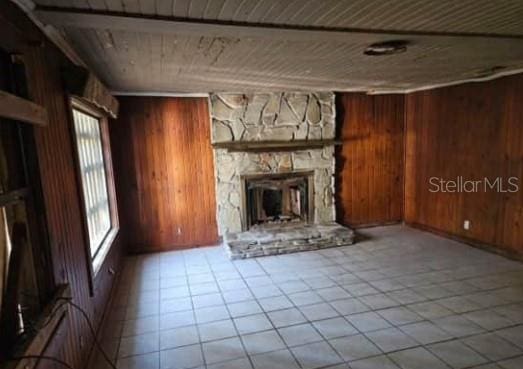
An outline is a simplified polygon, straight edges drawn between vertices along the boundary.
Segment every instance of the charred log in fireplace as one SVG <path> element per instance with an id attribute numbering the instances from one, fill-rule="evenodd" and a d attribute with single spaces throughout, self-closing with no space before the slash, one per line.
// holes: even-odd
<path id="1" fill-rule="evenodd" d="M 244 202 L 243 206 L 244 224 L 245 231 L 255 225 L 274 224 L 292 222 L 299 222 L 308 223 L 313 222 L 313 206 L 312 195 L 313 191 L 312 172 L 301 173 L 293 172 L 293 173 L 244 176 Z"/>

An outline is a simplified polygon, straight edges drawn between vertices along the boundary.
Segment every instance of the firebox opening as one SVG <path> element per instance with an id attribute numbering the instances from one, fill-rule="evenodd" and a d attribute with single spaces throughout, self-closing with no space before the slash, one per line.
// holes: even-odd
<path id="1" fill-rule="evenodd" d="M 270 218 L 270 217 L 275 218 L 279 218 L 282 214 L 282 190 L 262 189 L 262 211 L 265 217 Z"/>
<path id="2" fill-rule="evenodd" d="M 311 215 L 312 205 L 309 199 L 310 192 L 309 183 L 311 178 L 309 173 L 290 173 L 282 175 L 264 175 L 245 179 L 245 213 L 247 220 L 246 229 L 256 225 L 290 223 L 295 223 L 302 222 L 307 223 L 311 221 Z"/>

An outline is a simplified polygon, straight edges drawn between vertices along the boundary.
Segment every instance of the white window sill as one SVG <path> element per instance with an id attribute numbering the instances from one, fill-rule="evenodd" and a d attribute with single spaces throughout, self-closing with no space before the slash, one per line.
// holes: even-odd
<path id="1" fill-rule="evenodd" d="M 93 273 L 93 277 L 96 277 L 98 273 L 101 269 L 106 257 L 109 253 L 120 228 L 116 227 L 111 229 L 104 240 L 98 252 L 92 262 Z"/>

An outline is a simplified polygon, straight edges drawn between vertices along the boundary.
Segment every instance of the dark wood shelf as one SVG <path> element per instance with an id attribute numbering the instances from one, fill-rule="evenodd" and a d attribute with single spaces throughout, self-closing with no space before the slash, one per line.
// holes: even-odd
<path id="1" fill-rule="evenodd" d="M 0 90 L 0 117 L 37 125 L 42 126 L 46 126 L 48 122 L 48 118 L 46 109 L 36 103 Z"/>
<path id="2" fill-rule="evenodd" d="M 304 140 L 282 141 L 272 140 L 274 141 L 243 141 L 221 142 L 213 143 L 212 146 L 216 149 L 226 149 L 230 152 L 238 152 L 243 151 L 258 152 L 281 151 L 287 151 L 302 150 L 322 148 L 326 146 L 336 145 L 340 145 L 342 141 L 332 140 Z"/>

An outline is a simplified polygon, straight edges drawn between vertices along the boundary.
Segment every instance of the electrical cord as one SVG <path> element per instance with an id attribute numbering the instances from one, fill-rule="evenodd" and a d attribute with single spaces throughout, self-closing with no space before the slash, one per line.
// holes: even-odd
<path id="1" fill-rule="evenodd" d="M 112 369 L 117 369 L 116 366 L 110 358 L 102 347 L 98 339 L 96 332 L 88 315 L 81 307 L 73 302 L 71 298 L 60 297 L 56 300 L 61 300 L 65 301 L 65 302 L 57 306 L 51 313 L 47 320 L 43 324 L 40 329 L 45 327 L 51 322 L 58 311 L 64 306 L 68 304 L 78 310 L 84 318 L 89 328 L 90 332 L 93 337 L 95 345 L 98 350 L 102 355 L 105 361 L 109 364 Z M 69 369 L 74 369 L 72 366 L 61 360 L 54 357 L 42 355 L 24 355 L 26 356 L 21 356 L 9 358 L 4 360 L 5 362 L 25 360 L 27 359 L 46 360 L 52 361 L 57 363 Z"/>
<path id="2" fill-rule="evenodd" d="M 62 297 L 58 300 L 65 300 L 68 304 L 72 306 L 79 311 L 86 321 L 94 340 L 95 345 L 96 347 L 102 355 L 105 360 L 110 366 L 113 369 L 117 369 L 116 365 L 113 362 L 102 347 L 98 339 L 96 332 L 88 315 L 80 306 L 71 301 L 71 298 L 66 298 Z"/>
<path id="3" fill-rule="evenodd" d="M 56 306 L 51 312 L 47 318 L 41 325 L 29 324 L 28 325 L 27 329 L 34 333 L 44 328 L 50 324 L 53 320 L 54 318 L 64 306 L 68 304 L 67 302 L 63 302 L 62 304 Z"/>

